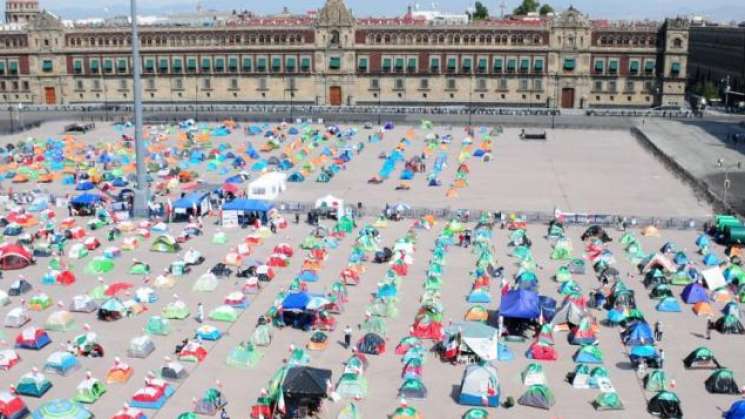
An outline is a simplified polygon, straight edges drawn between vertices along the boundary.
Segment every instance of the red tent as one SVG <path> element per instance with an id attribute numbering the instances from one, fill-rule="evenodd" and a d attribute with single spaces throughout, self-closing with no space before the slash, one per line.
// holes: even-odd
<path id="1" fill-rule="evenodd" d="M 51 341 L 47 333 L 44 329 L 33 327 L 28 327 L 16 336 L 15 343 L 18 348 L 38 350 L 51 343 Z"/>
<path id="2" fill-rule="evenodd" d="M 222 188 L 225 193 L 231 193 L 235 195 L 239 193 L 240 192 L 240 188 L 236 184 L 230 183 L 226 183 L 224 184 L 223 184 Z"/>
<path id="3" fill-rule="evenodd" d="M 58 284 L 67 286 L 73 284 L 76 280 L 76 279 L 73 273 L 68 270 L 67 270 L 60 273 L 56 276 L 56 281 Z"/>
<path id="4" fill-rule="evenodd" d="M 0 269 L 5 270 L 13 270 L 22 269 L 33 263 L 33 259 L 31 253 L 23 247 L 19 245 L 10 244 L 0 248 Z"/>
<path id="5" fill-rule="evenodd" d="M 134 286 L 130 283 L 122 282 L 115 282 L 108 286 L 105 292 L 105 296 L 115 296 L 120 293 L 127 290 L 132 288 Z"/>
<path id="6" fill-rule="evenodd" d="M 419 315 L 415 320 L 411 335 L 423 339 L 439 340 L 442 336 L 442 325 L 440 322 L 432 320 L 428 315 Z"/>
<path id="7" fill-rule="evenodd" d="M 531 359 L 550 361 L 554 361 L 558 359 L 558 355 L 556 351 L 553 346 L 547 345 L 540 342 L 536 341 L 529 347 L 527 356 Z"/>
<path id="8" fill-rule="evenodd" d="M 288 257 L 292 257 L 294 253 L 292 246 L 286 243 L 282 243 L 278 245 L 273 249 L 273 253 L 277 253 L 282 254 Z"/>
<path id="9" fill-rule="evenodd" d="M 145 414 L 140 410 L 126 406 L 119 411 L 110 419 L 146 419 Z"/>
<path id="10" fill-rule="evenodd" d="M 288 266 L 287 257 L 283 254 L 274 254 L 269 257 L 267 264 L 268 266 L 273 267 L 283 268 Z"/>
<path id="11" fill-rule="evenodd" d="M 5 418 L 19 418 L 26 417 L 29 413 L 28 409 L 23 400 L 16 395 L 6 392 L 0 392 L 0 417 Z"/>

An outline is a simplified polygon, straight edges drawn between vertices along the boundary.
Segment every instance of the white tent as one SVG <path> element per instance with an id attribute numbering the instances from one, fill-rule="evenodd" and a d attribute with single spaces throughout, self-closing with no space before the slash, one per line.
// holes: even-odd
<path id="1" fill-rule="evenodd" d="M 287 174 L 278 172 L 272 172 L 263 175 L 249 184 L 247 194 L 250 199 L 272 200 L 276 199 L 279 195 L 287 189 Z"/>
<path id="2" fill-rule="evenodd" d="M 337 209 L 337 218 L 341 218 L 344 214 L 344 201 L 329 194 L 316 200 L 315 204 L 315 208 L 323 208 L 321 207 L 329 208 L 333 208 Z"/>
<path id="3" fill-rule="evenodd" d="M 710 290 L 716 290 L 726 286 L 727 285 L 725 279 L 721 270 L 719 267 L 714 267 L 709 269 L 703 270 L 701 272 L 707 287 Z"/>

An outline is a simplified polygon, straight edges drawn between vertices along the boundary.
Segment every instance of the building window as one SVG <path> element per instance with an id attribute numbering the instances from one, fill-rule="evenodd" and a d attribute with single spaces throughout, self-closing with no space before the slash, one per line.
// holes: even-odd
<path id="1" fill-rule="evenodd" d="M 162 58 L 159 60 L 158 71 L 161 74 L 165 74 L 168 72 L 169 64 L 168 59 L 166 58 Z"/>
<path id="2" fill-rule="evenodd" d="M 92 86 L 93 90 L 99 90 L 101 89 L 100 80 L 93 80 L 92 82 Z"/>
<path id="3" fill-rule="evenodd" d="M 508 80 L 504 78 L 503 78 L 499 80 L 499 89 L 504 91 L 508 90 Z"/>
<path id="4" fill-rule="evenodd" d="M 533 89 L 536 91 L 543 91 L 542 79 L 535 79 L 533 82 Z"/>
<path id="5" fill-rule="evenodd" d="M 629 73 L 632 75 L 638 75 L 640 67 L 639 62 L 638 60 L 631 60 L 629 64 Z"/>
<path id="6" fill-rule="evenodd" d="M 447 79 L 447 90 L 456 90 L 456 80 L 454 79 Z"/>
<path id="7" fill-rule="evenodd" d="M 295 72 L 296 66 L 296 57 L 292 56 L 288 57 L 286 57 L 285 64 L 285 71 L 291 73 Z"/>
<path id="8" fill-rule="evenodd" d="M 229 72 L 234 73 L 238 71 L 238 58 L 236 57 L 229 57 L 228 60 L 228 68 Z"/>
<path id="9" fill-rule="evenodd" d="M 118 62 L 117 67 L 117 71 L 120 73 L 126 73 L 127 69 L 127 60 L 125 59 L 119 59 Z"/>
<path id="10" fill-rule="evenodd" d="M 516 71 L 517 65 L 517 60 L 513 58 L 507 60 L 507 72 L 509 73 L 513 73 Z"/>
<path id="11" fill-rule="evenodd" d="M 182 59 L 180 58 L 174 58 L 172 64 L 172 72 L 175 73 L 181 73 L 182 69 Z"/>
<path id="12" fill-rule="evenodd" d="M 397 57 L 395 60 L 395 71 L 399 73 L 402 72 L 403 72 L 404 66 L 404 58 L 400 57 Z"/>
<path id="13" fill-rule="evenodd" d="M 224 72 L 225 68 L 225 59 L 221 57 L 219 58 L 215 58 L 214 63 L 214 71 L 220 73 Z"/>
<path id="14" fill-rule="evenodd" d="M 478 64 L 477 69 L 478 73 L 483 74 L 487 72 L 488 68 L 488 62 L 487 58 L 481 56 L 478 60 Z"/>
<path id="15" fill-rule="evenodd" d="M 202 88 L 203 90 L 207 90 L 211 89 L 211 80 L 208 78 L 204 78 L 206 79 L 202 79 Z"/>
<path id="16" fill-rule="evenodd" d="M 183 88 L 183 80 L 179 78 L 178 78 L 174 80 L 174 89 L 177 90 L 182 90 Z"/>
<path id="17" fill-rule="evenodd" d="M 368 71 L 368 58 L 366 57 L 360 57 L 358 60 L 358 72 L 365 73 Z"/>
<path id="18" fill-rule="evenodd" d="M 564 61 L 563 67 L 565 71 L 572 71 L 575 69 L 576 63 L 576 59 L 574 58 L 565 58 Z"/>
<path id="19" fill-rule="evenodd" d="M 42 71 L 46 73 L 49 73 L 53 71 L 53 61 L 51 60 L 43 60 L 42 63 Z"/>
<path id="20" fill-rule="evenodd" d="M 404 90 L 404 80 L 402 79 L 395 79 L 394 84 L 394 90 Z"/>
<path id="21" fill-rule="evenodd" d="M 203 57 L 202 60 L 201 71 L 204 72 L 210 72 L 211 66 L 211 59 L 207 57 Z"/>
<path id="22" fill-rule="evenodd" d="M 494 61 L 493 65 L 493 69 L 494 73 L 501 73 L 503 68 L 503 59 L 501 58 L 495 58 Z"/>
<path id="23" fill-rule="evenodd" d="M 526 79 L 521 79 L 519 83 L 520 83 L 520 89 L 521 91 L 525 91 L 529 89 L 529 81 Z"/>
<path id="24" fill-rule="evenodd" d="M 233 78 L 233 79 L 230 80 L 230 89 L 234 90 L 238 90 L 239 88 L 238 79 Z"/>
<path id="25" fill-rule="evenodd" d="M 599 92 L 601 92 L 603 89 L 603 82 L 601 81 L 595 81 L 594 86 L 594 91 Z"/>
<path id="26" fill-rule="evenodd" d="M 656 64 L 654 60 L 646 60 L 644 66 L 644 72 L 646 75 L 650 75 L 654 73 L 656 65 Z"/>
<path id="27" fill-rule="evenodd" d="M 440 61 L 439 57 L 431 57 L 430 60 L 430 71 L 433 73 L 439 73 L 440 69 Z"/>
<path id="28" fill-rule="evenodd" d="M 271 70 L 276 73 L 281 72 L 282 68 L 282 58 L 280 57 L 272 57 L 272 65 Z"/>
<path id="29" fill-rule="evenodd" d="M 264 78 L 260 78 L 258 81 L 258 90 L 267 90 L 267 80 Z"/>
<path id="30" fill-rule="evenodd" d="M 484 91 L 487 90 L 487 80 L 485 79 L 479 78 L 481 79 L 477 79 L 476 84 L 476 90 L 480 91 Z"/>
<path id="31" fill-rule="evenodd" d="M 261 57 L 257 59 L 257 63 L 256 67 L 257 71 L 261 72 L 265 72 L 267 68 L 267 58 L 263 57 Z"/>
<path id="32" fill-rule="evenodd" d="M 386 73 L 390 72 L 391 68 L 391 58 L 385 57 L 382 62 L 382 70 L 385 74 Z"/>
<path id="33" fill-rule="evenodd" d="M 447 67 L 447 71 L 450 73 L 454 73 L 457 69 L 457 58 L 453 57 L 448 57 Z"/>
<path id="34" fill-rule="evenodd" d="M 429 89 L 429 79 L 424 78 L 419 80 L 419 87 L 421 90 L 425 90 Z"/>
<path id="35" fill-rule="evenodd" d="M 600 59 L 598 59 L 597 61 L 596 59 L 594 66 L 594 70 L 596 74 L 603 74 L 604 72 L 604 60 Z"/>
<path id="36" fill-rule="evenodd" d="M 341 68 L 341 57 L 335 56 L 334 57 L 330 57 L 329 62 L 329 69 L 332 70 L 340 70 Z"/>
<path id="37" fill-rule="evenodd" d="M 122 90 L 127 90 L 128 88 L 128 84 L 126 79 L 121 79 L 123 80 L 119 80 L 119 89 Z"/>
<path id="38" fill-rule="evenodd" d="M 634 92 L 635 90 L 635 85 L 634 81 L 628 81 L 626 82 L 625 91 L 628 92 Z"/>
<path id="39" fill-rule="evenodd" d="M 187 59 L 187 72 L 190 73 L 195 73 L 197 69 L 197 59 L 193 57 L 191 57 Z"/>
<path id="40" fill-rule="evenodd" d="M 671 74 L 673 77 L 677 77 L 680 75 L 681 69 L 681 64 L 678 62 L 673 62 L 671 65 Z"/>
<path id="41" fill-rule="evenodd" d="M 617 91 L 617 82 L 615 81 L 609 81 L 608 86 L 609 92 L 612 93 L 616 93 Z"/>
<path id="42" fill-rule="evenodd" d="M 79 80 L 77 81 L 76 82 L 76 90 L 84 90 L 83 80 Z"/>
<path id="43" fill-rule="evenodd" d="M 302 57 L 301 60 L 301 65 L 300 67 L 302 72 L 310 72 L 311 70 L 311 59 L 308 57 Z"/>
<path id="44" fill-rule="evenodd" d="M 544 64 L 544 60 L 541 58 L 536 58 L 534 61 L 534 71 L 537 73 L 541 73 L 543 72 Z"/>
<path id="45" fill-rule="evenodd" d="M 156 88 L 155 79 L 151 79 L 153 78 L 145 80 L 147 81 L 147 83 L 146 88 L 149 90 L 155 90 Z"/>
<path id="46" fill-rule="evenodd" d="M 462 71 L 465 73 L 471 73 L 472 69 L 472 58 L 468 57 L 466 57 L 462 59 Z"/>
<path id="47" fill-rule="evenodd" d="M 91 59 L 89 62 L 89 69 L 90 73 L 94 74 L 98 74 L 99 72 L 99 60 L 97 59 Z"/>
<path id="48" fill-rule="evenodd" d="M 410 57 L 407 61 L 407 70 L 409 73 L 413 73 L 417 72 L 417 67 L 418 69 L 417 63 L 417 59 L 415 58 Z"/>
<path id="49" fill-rule="evenodd" d="M 155 64 L 154 63 L 154 59 L 150 58 L 146 58 L 144 64 L 144 72 L 147 73 L 153 73 Z"/>
<path id="50" fill-rule="evenodd" d="M 530 67 L 530 59 L 526 58 L 524 58 L 520 60 L 520 72 L 522 73 L 526 73 L 529 71 Z"/>
<path id="51" fill-rule="evenodd" d="M 608 67 L 609 74 L 616 75 L 618 72 L 618 60 L 614 60 L 609 60 Z"/>
<path id="52" fill-rule="evenodd" d="M 681 39 L 679 38 L 675 38 L 673 41 L 673 47 L 676 48 L 682 48 L 682 43 L 683 43 Z"/>
<path id="53" fill-rule="evenodd" d="M 379 79 L 370 79 L 370 89 L 373 90 L 379 90 L 380 88 L 380 83 Z"/>
<path id="54" fill-rule="evenodd" d="M 73 63 L 73 68 L 74 74 L 82 74 L 83 72 L 83 62 L 80 60 L 75 60 Z M 4 74 L 5 70 L 4 67 L 4 63 L 0 63 L 0 74 Z"/>

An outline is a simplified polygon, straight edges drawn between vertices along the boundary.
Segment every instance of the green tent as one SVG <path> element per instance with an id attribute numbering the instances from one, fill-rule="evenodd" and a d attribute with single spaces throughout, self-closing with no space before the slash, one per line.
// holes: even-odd
<path id="1" fill-rule="evenodd" d="M 251 343 L 241 344 L 232 349 L 227 359 L 226 364 L 233 367 L 242 368 L 246 369 L 255 367 L 264 355 L 261 352 L 257 350 L 254 344 Z"/>
<path id="2" fill-rule="evenodd" d="M 571 273 L 568 267 L 569 266 L 563 266 L 559 267 L 554 277 L 556 281 L 562 283 L 568 281 L 572 279 Z"/>
<path id="3" fill-rule="evenodd" d="M 350 233 L 355 229 L 356 225 L 354 221 L 351 217 L 345 215 L 341 217 L 341 218 L 337 223 L 333 229 L 338 232 Z"/>
<path id="4" fill-rule="evenodd" d="M 624 407 L 617 393 L 615 392 L 601 392 L 595 399 L 592 404 L 595 409 L 599 411 L 614 410 L 623 410 Z"/>
<path id="5" fill-rule="evenodd" d="M 81 403 L 90 404 L 95 403 L 106 391 L 105 385 L 95 378 L 88 378 L 79 384 L 76 390 L 75 396 L 73 397 L 73 401 Z"/>
<path id="6" fill-rule="evenodd" d="M 530 386 L 540 384 L 544 386 L 547 382 L 543 369 L 541 365 L 537 363 L 530 363 L 521 373 L 521 380 L 523 384 Z"/>
<path id="7" fill-rule="evenodd" d="M 652 392 L 657 392 L 667 390 L 668 386 L 668 382 L 666 374 L 662 369 L 656 369 L 651 371 L 644 377 L 643 382 L 645 390 Z"/>
<path id="8" fill-rule="evenodd" d="M 37 409 L 33 413 L 32 417 L 35 419 L 69 419 L 89 419 L 94 417 L 85 407 L 78 403 L 67 399 L 54 399 L 44 403 Z"/>
<path id="9" fill-rule="evenodd" d="M 522 396 L 518 400 L 519 404 L 526 406 L 549 410 L 555 403 L 555 398 L 551 390 L 547 386 L 540 384 L 530 386 Z"/>
<path id="10" fill-rule="evenodd" d="M 167 319 L 175 319 L 182 320 L 186 318 L 190 315 L 190 311 L 184 302 L 180 301 L 176 301 L 168 304 L 163 308 L 163 317 Z"/>
<path id="11" fill-rule="evenodd" d="M 168 319 L 164 317 L 158 316 L 151 316 L 148 320 L 145 328 L 145 332 L 150 335 L 163 336 L 167 336 L 171 331 Z"/>
<path id="12" fill-rule="evenodd" d="M 487 419 L 488 417 L 488 412 L 486 409 L 482 408 L 471 408 L 463 415 L 463 419 Z"/>
<path id="13" fill-rule="evenodd" d="M 192 412 L 185 412 L 179 415 L 178 415 L 177 419 L 198 419 L 198 417 L 196 413 Z"/>
<path id="14" fill-rule="evenodd" d="M 362 323 L 361 330 L 365 333 L 374 333 L 379 335 L 385 338 L 387 332 L 387 328 L 384 320 L 382 317 L 374 316 L 370 316 Z"/>
<path id="15" fill-rule="evenodd" d="M 390 419 L 417 419 L 421 417 L 417 409 L 411 406 L 399 406 L 393 413 L 390 417 Z"/>
<path id="16" fill-rule="evenodd" d="M 341 410 L 337 416 L 337 419 L 362 419 L 361 413 L 354 402 L 350 402 Z"/>
<path id="17" fill-rule="evenodd" d="M 214 244 L 223 245 L 227 243 L 227 236 L 224 232 L 220 231 L 218 231 L 213 235 L 212 239 L 212 243 Z"/>
<path id="18" fill-rule="evenodd" d="M 571 259 L 572 255 L 572 249 L 571 242 L 567 239 L 559 239 L 554 246 L 551 256 L 551 260 L 566 260 Z"/>
<path id="19" fill-rule="evenodd" d="M 367 381 L 362 374 L 356 374 L 349 372 L 342 374 L 336 387 L 336 392 L 342 397 L 357 399 L 363 398 L 367 396 L 368 386 Z"/>
<path id="20" fill-rule="evenodd" d="M 100 275 L 112 271 L 115 267 L 114 263 L 111 259 L 104 257 L 96 257 L 88 263 L 86 268 L 86 272 L 90 274 Z"/>
<path id="21" fill-rule="evenodd" d="M 236 321 L 238 317 L 238 313 L 236 309 L 228 305 L 222 305 L 212 310 L 209 314 L 209 318 L 216 321 L 227 322 L 231 323 Z"/>
<path id="22" fill-rule="evenodd" d="M 180 246 L 172 236 L 163 234 L 157 237 L 153 242 L 150 250 L 154 252 L 171 253 L 175 253 L 179 251 Z"/>
<path id="23" fill-rule="evenodd" d="M 134 262 L 130 268 L 129 273 L 133 275 L 148 275 L 150 272 L 150 266 L 142 262 Z"/>
<path id="24" fill-rule="evenodd" d="M 251 341 L 254 345 L 259 346 L 270 346 L 272 338 L 271 327 L 269 324 L 263 324 L 258 326 L 257 326 L 254 332 L 251 337 Z"/>

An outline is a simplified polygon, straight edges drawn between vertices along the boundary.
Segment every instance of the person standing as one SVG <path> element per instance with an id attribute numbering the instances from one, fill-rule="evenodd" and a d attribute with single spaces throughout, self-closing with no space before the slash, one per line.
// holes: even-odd
<path id="1" fill-rule="evenodd" d="M 707 318 L 706 329 L 706 339 L 709 340 L 711 339 L 711 331 L 714 327 L 714 324 L 713 324 L 711 315 L 710 314 Z"/>
<path id="2" fill-rule="evenodd" d="M 659 342 L 661 342 L 663 337 L 662 326 L 661 322 L 659 320 L 655 322 L 654 329 L 655 340 Z"/>
<path id="3" fill-rule="evenodd" d="M 351 326 L 347 325 L 344 330 L 344 341 L 345 349 L 349 349 L 351 345 L 352 335 L 352 331 Z"/>
<path id="4" fill-rule="evenodd" d="M 204 320 L 204 308 L 202 303 L 200 301 L 197 306 L 197 313 L 196 320 L 198 323 L 202 323 Z"/>
<path id="5" fill-rule="evenodd" d="M 659 367 L 660 369 L 664 368 L 665 354 L 664 349 L 660 349 L 659 352 Z"/>

